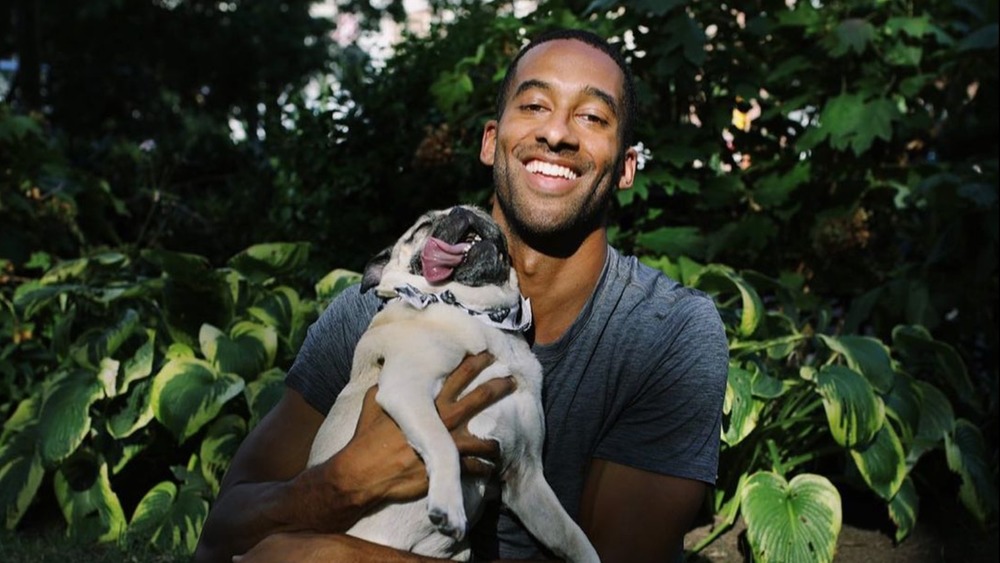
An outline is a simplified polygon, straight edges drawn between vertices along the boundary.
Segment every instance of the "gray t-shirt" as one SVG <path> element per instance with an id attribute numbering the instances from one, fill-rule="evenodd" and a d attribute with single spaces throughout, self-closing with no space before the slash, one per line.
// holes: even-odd
<path id="1" fill-rule="evenodd" d="M 572 326 L 557 342 L 531 347 L 544 369 L 543 400 L 547 432 L 543 457 L 545 477 L 570 515 L 577 519 L 587 469 L 593 457 L 652 472 L 714 483 L 717 475 L 722 407 L 728 368 L 728 344 L 719 315 L 711 299 L 610 248 L 598 287 Z M 378 307 L 378 299 L 353 287 L 337 298 L 313 326 L 285 382 L 320 412 L 326 413 L 349 378 L 353 349 Z M 503 508 L 488 512 L 473 534 L 478 556 L 526 559 L 544 553 Z"/>

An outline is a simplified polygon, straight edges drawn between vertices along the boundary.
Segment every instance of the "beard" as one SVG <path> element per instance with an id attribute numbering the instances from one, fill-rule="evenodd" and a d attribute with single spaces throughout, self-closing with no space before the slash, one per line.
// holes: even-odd
<path id="1" fill-rule="evenodd" d="M 613 168 L 602 173 L 586 191 L 573 197 L 560 198 L 559 202 L 548 202 L 550 206 L 559 206 L 554 210 L 541 209 L 530 201 L 527 189 L 516 189 L 516 177 L 505 159 L 496 159 L 493 169 L 495 188 L 495 201 L 502 211 L 508 226 L 514 235 L 532 247 L 553 256 L 567 256 L 573 253 L 587 236 L 605 225 L 620 175 L 614 172 L 623 168 L 624 155 L 616 160 Z"/>

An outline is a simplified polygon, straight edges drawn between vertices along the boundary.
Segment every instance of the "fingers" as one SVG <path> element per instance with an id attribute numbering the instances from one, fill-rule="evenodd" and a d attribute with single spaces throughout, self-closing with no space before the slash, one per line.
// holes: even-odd
<path id="1" fill-rule="evenodd" d="M 478 354 L 466 356 L 454 371 L 446 378 L 438 395 L 438 400 L 449 401 L 455 401 L 460 396 L 462 392 L 481 372 L 493 362 L 493 357 L 487 350 Z"/>
<path id="2" fill-rule="evenodd" d="M 375 400 L 375 396 L 379 386 L 376 384 L 369 388 L 364 397 L 360 414 L 357 426 L 357 430 L 367 428 L 370 424 L 374 422 L 376 418 L 382 414 L 382 410 Z"/>
<path id="3" fill-rule="evenodd" d="M 472 435 L 467 432 L 461 432 L 453 435 L 456 447 L 460 456 L 474 456 L 493 461 L 500 459 L 500 449 L 497 440 L 488 439 L 482 439 Z"/>
<path id="4" fill-rule="evenodd" d="M 460 460 L 463 474 L 475 477 L 489 478 L 494 474 L 496 467 L 494 463 L 475 457 L 462 457 Z"/>
<path id="5" fill-rule="evenodd" d="M 515 390 L 516 383 L 513 377 L 508 377 L 492 379 L 481 384 L 456 402 L 448 404 L 438 403 L 438 409 L 443 422 L 449 429 L 453 429 L 467 421 L 487 407 L 495 403 Z"/>

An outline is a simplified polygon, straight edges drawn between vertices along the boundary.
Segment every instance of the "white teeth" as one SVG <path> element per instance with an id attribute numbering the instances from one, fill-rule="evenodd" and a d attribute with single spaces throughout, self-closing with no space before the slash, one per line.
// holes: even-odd
<path id="1" fill-rule="evenodd" d="M 539 173 L 547 176 L 560 177 L 571 180 L 577 179 L 578 175 L 573 171 L 566 167 L 538 160 L 533 160 L 526 165 L 526 169 L 532 173 Z"/>

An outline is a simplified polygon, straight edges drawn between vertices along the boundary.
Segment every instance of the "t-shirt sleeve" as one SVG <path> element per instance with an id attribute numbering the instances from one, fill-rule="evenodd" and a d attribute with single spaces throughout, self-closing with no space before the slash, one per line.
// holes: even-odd
<path id="1" fill-rule="evenodd" d="M 345 290 L 332 301 L 317 321 L 310 326 L 303 344 L 285 379 L 286 386 L 300 393 L 307 402 L 323 415 L 327 413 L 349 380 L 355 346 L 378 308 L 378 299 L 373 293 L 361 294 L 358 285 Z"/>
<path id="2" fill-rule="evenodd" d="M 699 292 L 681 289 L 682 297 L 644 314 L 631 332 L 638 336 L 626 352 L 633 358 L 634 372 L 627 387 L 628 403 L 619 413 L 619 417 L 597 446 L 596 457 L 645 470 L 714 484 L 717 477 L 723 403 L 728 371 L 728 343 L 718 311 L 709 297 Z"/>

